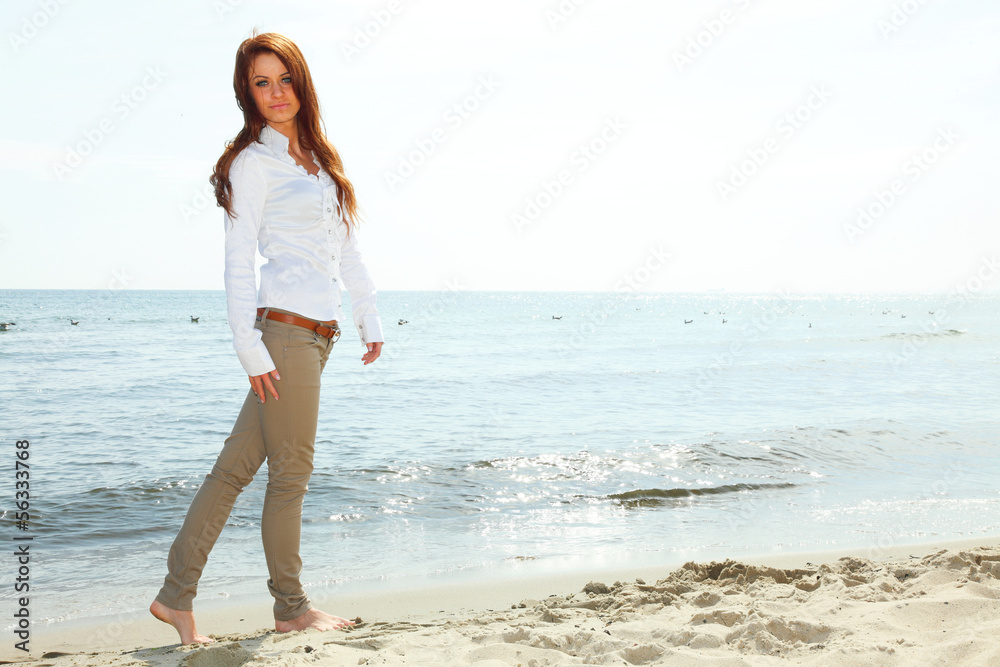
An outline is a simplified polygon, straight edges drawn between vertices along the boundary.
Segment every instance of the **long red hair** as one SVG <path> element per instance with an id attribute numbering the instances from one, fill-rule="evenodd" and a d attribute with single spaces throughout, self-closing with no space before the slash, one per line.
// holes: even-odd
<path id="1" fill-rule="evenodd" d="M 270 52 L 279 58 L 291 76 L 294 92 L 301 105 L 296 117 L 299 143 L 303 150 L 315 152 L 320 163 L 338 186 L 337 196 L 349 231 L 360 219 L 354 188 L 345 174 L 342 159 L 321 128 L 319 105 L 309 69 L 299 48 L 289 38 L 277 33 L 265 33 L 257 35 L 254 29 L 254 35 L 241 43 L 237 51 L 233 83 L 237 104 L 243 113 L 244 126 L 232 142 L 227 142 L 225 150 L 215 166 L 210 182 L 214 187 L 217 204 L 232 217 L 232 185 L 228 177 L 231 163 L 240 152 L 258 138 L 266 121 L 256 107 L 249 81 L 252 63 L 255 57 L 262 52 Z"/>

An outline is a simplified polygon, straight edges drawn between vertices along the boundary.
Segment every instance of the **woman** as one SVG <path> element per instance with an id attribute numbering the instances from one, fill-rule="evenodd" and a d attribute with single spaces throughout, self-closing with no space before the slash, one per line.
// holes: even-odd
<path id="1" fill-rule="evenodd" d="M 195 496 L 168 556 L 168 574 L 150 609 L 153 616 L 176 627 L 183 644 L 213 642 L 196 631 L 192 603 L 202 569 L 239 493 L 267 459 L 268 477 L 261 526 L 277 630 L 336 629 L 352 623 L 313 608 L 299 581 L 302 566 L 299 553 L 302 502 L 311 472 L 319 402 L 320 375 L 339 333 L 341 280 L 350 293 L 353 321 L 368 351 L 361 357 L 365 365 L 379 358 L 383 340 L 374 287 L 359 252 L 355 234 L 357 207 L 353 187 L 345 175 L 340 156 L 321 131 L 318 104 L 309 70 L 299 49 L 283 35 L 266 33 L 246 39 L 238 49 L 234 78 L 236 97 L 244 116 L 244 127 L 217 162 L 212 178 L 218 203 L 225 211 L 225 281 L 229 322 L 234 334 L 234 348 L 252 386 L 218 459 Z M 258 293 L 254 270 L 257 245 L 265 259 Z"/>

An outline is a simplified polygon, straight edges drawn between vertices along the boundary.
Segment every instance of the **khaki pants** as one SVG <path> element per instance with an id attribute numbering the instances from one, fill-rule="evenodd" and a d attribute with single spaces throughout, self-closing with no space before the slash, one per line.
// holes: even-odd
<path id="1" fill-rule="evenodd" d="M 320 391 L 320 377 L 334 342 L 296 325 L 258 318 L 255 327 L 262 331 L 262 338 L 282 380 L 274 382 L 280 401 L 268 393 L 263 404 L 249 391 L 232 431 L 214 465 L 193 499 L 182 526 L 169 551 L 167 575 L 156 599 L 171 609 L 191 610 L 198 582 L 210 552 L 227 521 L 237 496 L 252 479 L 266 458 L 268 466 L 268 477 L 261 521 L 262 540 L 269 573 L 267 585 L 274 599 L 275 620 L 290 620 L 308 611 L 311 604 L 300 583 L 302 564 L 299 554 L 302 502 L 312 470 Z"/>

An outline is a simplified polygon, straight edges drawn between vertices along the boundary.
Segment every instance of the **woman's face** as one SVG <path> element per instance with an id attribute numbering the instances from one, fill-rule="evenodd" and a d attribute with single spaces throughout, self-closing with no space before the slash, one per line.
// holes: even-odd
<path id="1" fill-rule="evenodd" d="M 258 110 L 270 125 L 292 122 L 301 107 L 295 94 L 290 75 L 281 60 L 272 52 L 264 52 L 255 56 L 251 64 L 250 79 L 250 87 Z"/>

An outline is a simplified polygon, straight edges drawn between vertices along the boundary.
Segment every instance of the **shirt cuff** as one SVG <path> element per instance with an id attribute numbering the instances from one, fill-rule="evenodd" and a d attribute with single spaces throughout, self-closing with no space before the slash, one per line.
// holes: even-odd
<path id="1" fill-rule="evenodd" d="M 256 376 L 268 373 L 276 368 L 272 360 L 266 347 L 261 340 L 254 347 L 243 350 L 236 350 L 239 361 L 249 376 Z"/>
<path id="2" fill-rule="evenodd" d="M 379 315 L 371 314 L 362 316 L 361 320 L 355 322 L 361 339 L 361 342 L 366 345 L 373 342 L 384 342 L 383 332 Z"/>

